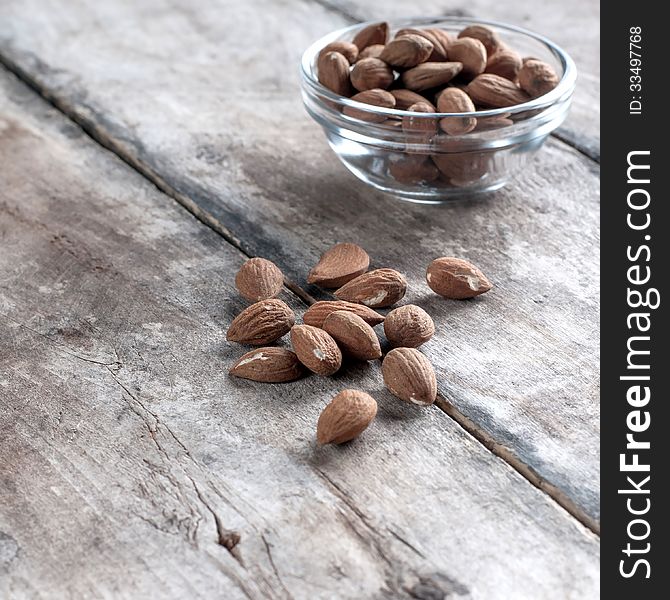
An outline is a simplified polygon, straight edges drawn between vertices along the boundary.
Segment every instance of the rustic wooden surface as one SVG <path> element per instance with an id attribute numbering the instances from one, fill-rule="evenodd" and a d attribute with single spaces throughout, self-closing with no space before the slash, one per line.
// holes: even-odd
<path id="1" fill-rule="evenodd" d="M 245 257 L 108 152 L 101 150 L 72 124 L 4 73 L 0 79 L 0 158 L 5 192 L 0 206 L 0 304 L 2 308 L 0 446 L 0 597 L 56 597 L 397 598 L 476 597 L 593 597 L 597 589 L 598 538 L 436 408 L 421 411 L 401 404 L 382 389 L 376 364 L 330 379 L 311 377 L 290 385 L 262 385 L 229 379 L 225 366 L 241 351 L 225 344 L 225 328 L 241 305 L 229 277 Z M 339 388 L 362 385 L 380 399 L 381 413 L 374 427 L 349 447 L 316 450 L 312 439 L 318 412 Z M 301 302 L 285 295 L 298 311 Z"/>
<path id="2" fill-rule="evenodd" d="M 324 32 L 375 15 L 406 16 L 404 3 L 307 1 L 115 2 L 28 0 L 0 5 L 0 61 L 65 113 L 61 116 L 4 74 L 0 104 L 0 244 L 0 337 L 2 420 L 0 468 L 0 595 L 95 597 L 363 597 L 588 598 L 597 594 L 598 517 L 598 169 L 597 6 L 562 1 L 537 12 L 478 0 L 446 10 L 430 0 L 419 0 L 410 13 L 466 12 L 518 23 L 547 34 L 573 54 L 581 73 L 572 115 L 518 182 L 487 200 L 437 209 L 407 205 L 365 188 L 334 161 L 321 133 L 300 109 L 296 63 L 303 48 Z M 293 386 L 256 386 L 228 380 L 225 367 L 239 352 L 222 341 L 229 319 L 243 306 L 231 287 L 232 275 L 247 253 L 276 259 L 293 282 L 286 298 L 297 308 L 322 293 L 304 282 L 308 268 L 328 244 L 346 239 L 366 246 L 377 266 L 395 266 L 409 276 L 412 300 L 434 314 L 439 334 L 424 348 L 439 370 L 440 406 L 424 413 L 400 406 L 381 389 L 376 365 L 332 380 L 309 378 Z M 379 421 L 366 437 L 342 451 L 314 451 L 312 439 L 316 415 L 331 395 L 351 384 L 373 390 L 383 403 Z M 422 272 L 430 259 L 443 253 L 470 257 L 495 281 L 495 291 L 472 303 L 438 301 L 424 285 Z M 131 166 L 94 144 L 73 121 Z M 198 224 L 174 200 L 205 221 Z"/>
<path id="3" fill-rule="evenodd" d="M 240 6 L 232 1 L 175 3 L 164 0 L 102 4 L 88 0 L 75 0 L 57 11 L 47 11 L 43 0 L 29 0 L 6 11 L 0 49 L 4 59 L 101 140 L 251 255 L 270 256 L 304 289 L 304 275 L 325 247 L 338 240 L 356 241 L 368 249 L 377 265 L 395 266 L 407 274 L 413 287 L 409 299 L 420 302 L 439 318 L 441 332 L 426 349 L 438 366 L 442 393 L 481 435 L 494 441 L 593 528 L 599 518 L 598 379 L 598 166 L 590 157 L 553 138 L 528 172 L 513 186 L 482 202 L 442 209 L 409 206 L 372 191 L 348 175 L 327 148 L 324 137 L 299 106 L 297 63 L 301 52 L 316 36 L 348 23 L 350 17 L 321 3 L 252 1 Z M 422 274 L 430 258 L 445 254 L 463 255 L 481 266 L 496 284 L 496 291 L 480 303 L 444 303 L 427 293 Z M 555 18 L 538 22 L 549 36 L 561 23 Z"/>

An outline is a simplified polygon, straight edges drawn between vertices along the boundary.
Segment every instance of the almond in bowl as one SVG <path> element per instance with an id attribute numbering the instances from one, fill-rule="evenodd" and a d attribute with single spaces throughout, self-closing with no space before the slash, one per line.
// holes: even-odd
<path id="1" fill-rule="evenodd" d="M 568 54 L 555 44 L 527 30 L 491 21 L 452 17 L 443 20 L 367 23 L 339 30 L 318 41 L 305 52 L 302 61 L 303 98 L 307 111 L 322 127 L 333 151 L 355 176 L 374 187 L 404 199 L 431 204 L 499 189 L 524 168 L 552 130 L 560 126 L 567 114 L 576 82 L 576 68 Z"/>

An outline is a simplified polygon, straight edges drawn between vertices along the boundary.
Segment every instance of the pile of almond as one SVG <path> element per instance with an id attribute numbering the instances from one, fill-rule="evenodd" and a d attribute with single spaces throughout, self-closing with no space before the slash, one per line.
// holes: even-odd
<path id="1" fill-rule="evenodd" d="M 551 91 L 560 80 L 551 65 L 532 57 L 523 57 L 505 44 L 495 30 L 483 25 L 469 25 L 456 36 L 440 28 L 402 28 L 389 40 L 389 23 L 383 22 L 370 25 L 359 31 L 351 41 L 333 41 L 320 51 L 317 61 L 318 80 L 324 86 L 337 94 L 368 105 L 420 113 L 471 113 L 483 109 L 496 109 L 521 104 Z M 456 153 L 443 150 L 452 143 L 452 137 L 512 125 L 514 117 L 508 113 L 492 117 L 394 118 L 389 118 L 375 111 L 346 107 L 342 110 L 348 117 L 401 129 L 415 147 L 390 164 L 389 172 L 400 183 L 431 182 L 441 178 L 456 186 L 463 186 L 482 177 L 487 172 L 489 155 L 485 153 Z"/>
<path id="2" fill-rule="evenodd" d="M 326 251 L 308 275 L 307 282 L 334 290 L 335 300 L 317 301 L 304 312 L 301 324 L 296 324 L 295 314 L 285 302 L 276 298 L 283 286 L 283 272 L 272 262 L 262 258 L 252 258 L 242 265 L 234 281 L 242 297 L 253 303 L 241 312 L 230 324 L 227 334 L 228 341 L 258 347 L 240 357 L 230 370 L 231 375 L 259 382 L 278 383 L 293 381 L 310 372 L 323 376 L 334 375 L 342 366 L 343 360 L 368 361 L 382 359 L 382 347 L 374 327 L 383 323 L 385 337 L 393 348 L 383 357 L 382 374 L 385 386 L 400 399 L 421 406 L 431 405 L 436 400 L 437 386 L 435 373 L 430 362 L 417 348 L 434 336 L 435 326 L 430 316 L 419 306 L 408 304 L 394 308 L 384 315 L 376 310 L 391 307 L 401 301 L 407 290 L 406 278 L 395 269 L 383 268 L 369 271 L 370 259 L 365 250 L 354 244 L 341 242 Z M 362 391 L 347 389 L 336 395 L 320 415 L 317 426 L 317 440 L 319 444 L 346 442 L 358 436 L 374 420 L 378 404 L 370 395 Z M 471 298 L 491 290 L 491 284 L 481 271 L 465 260 L 448 257 L 434 259 L 427 269 L 426 278 L 429 288 L 449 300 Z M 269 345 L 290 334 L 292 349 Z"/>

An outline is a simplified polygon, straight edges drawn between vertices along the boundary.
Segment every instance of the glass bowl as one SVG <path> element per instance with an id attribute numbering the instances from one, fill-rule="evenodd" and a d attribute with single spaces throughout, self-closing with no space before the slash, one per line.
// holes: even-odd
<path id="1" fill-rule="evenodd" d="M 471 24 L 484 24 L 497 31 L 505 44 L 523 56 L 534 57 L 549 63 L 560 77 L 558 85 L 547 94 L 515 106 L 469 113 L 424 113 L 378 107 L 340 96 L 321 85 L 317 77 L 317 60 L 320 50 L 329 43 L 340 40 L 349 41 L 370 22 L 338 30 L 320 39 L 305 51 L 301 64 L 302 95 L 306 109 L 312 118 L 322 126 L 331 147 L 346 167 L 361 180 L 385 192 L 414 202 L 437 203 L 500 189 L 523 167 L 527 167 L 531 158 L 551 132 L 561 125 L 566 118 L 576 81 L 576 67 L 567 53 L 548 39 L 518 27 L 481 19 L 450 17 L 442 19 L 389 22 L 391 38 L 401 28 L 442 28 L 454 34 Z M 477 127 L 470 133 L 449 136 L 436 126 L 437 120 L 445 118 L 454 123 L 473 117 L 477 118 Z M 402 121 L 411 117 L 412 127 L 402 127 Z M 350 114 L 366 117 L 361 119 Z"/>

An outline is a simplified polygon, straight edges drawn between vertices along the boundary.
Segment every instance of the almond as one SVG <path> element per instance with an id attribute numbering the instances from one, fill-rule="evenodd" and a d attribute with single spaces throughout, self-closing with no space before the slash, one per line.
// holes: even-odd
<path id="1" fill-rule="evenodd" d="M 389 312 L 384 322 L 384 330 L 386 337 L 391 344 L 396 347 L 409 347 L 414 348 L 418 347 L 429 340 L 433 335 L 435 331 L 434 323 L 431 317 L 421 308 L 412 304 L 399 307 Z"/>
<path id="2" fill-rule="evenodd" d="M 513 125 L 515 123 L 511 119 L 506 116 L 499 116 L 497 117 L 492 117 L 478 118 L 476 127 L 474 131 L 485 131 L 497 129 Z"/>
<path id="3" fill-rule="evenodd" d="M 431 158 L 441 172 L 448 177 L 450 183 L 457 187 L 466 186 L 477 181 L 486 175 L 489 169 L 492 153 L 482 152 L 452 153 L 448 153 L 433 154 Z"/>
<path id="4" fill-rule="evenodd" d="M 349 63 L 345 57 L 338 52 L 330 52 L 319 58 L 318 65 L 318 78 L 319 82 L 334 93 L 344 96 L 349 96 L 351 92 L 350 73 Z"/>
<path id="5" fill-rule="evenodd" d="M 378 359 L 382 356 L 379 340 L 372 327 L 356 314 L 345 311 L 335 311 L 326 318 L 323 324 L 323 329 L 332 336 L 345 353 L 355 359 L 365 361 Z"/>
<path id="6" fill-rule="evenodd" d="M 353 42 L 358 48 L 360 52 L 372 45 L 384 45 L 387 41 L 389 33 L 389 28 L 388 23 L 384 22 L 371 24 L 360 30 L 354 37 Z"/>
<path id="7" fill-rule="evenodd" d="M 513 51 L 502 47 L 493 54 L 489 56 L 486 67 L 485 72 L 501 76 L 512 81 L 516 81 L 520 68 L 521 70 L 522 62 L 520 55 Z"/>
<path id="8" fill-rule="evenodd" d="M 450 60 L 462 63 L 462 72 L 465 77 L 472 78 L 485 71 L 487 59 L 487 52 L 482 42 L 477 39 L 469 37 L 463 37 L 456 40 L 449 46 L 448 51 Z"/>
<path id="9" fill-rule="evenodd" d="M 354 95 L 350 98 L 352 100 L 373 106 L 377 106 L 387 108 L 395 108 L 395 98 L 387 91 L 380 89 L 371 89 Z M 349 117 L 369 122 L 381 123 L 388 119 L 386 115 L 380 114 L 373 110 L 375 109 L 367 110 L 346 106 L 342 112 Z"/>
<path id="10" fill-rule="evenodd" d="M 409 68 L 413 67 L 427 60 L 433 50 L 433 44 L 422 36 L 412 34 L 408 34 L 395 39 L 387 44 L 380 57 L 384 61 L 391 65 L 396 67 Z"/>
<path id="11" fill-rule="evenodd" d="M 487 26 L 479 25 L 471 25 L 462 30 L 458 35 L 458 38 L 472 38 L 476 39 L 482 43 L 488 55 L 494 54 L 503 45 L 497 33 Z"/>
<path id="12" fill-rule="evenodd" d="M 448 60 L 448 49 L 450 45 L 453 41 L 453 38 L 451 34 L 445 30 L 440 28 L 428 28 L 427 31 L 431 33 L 441 44 L 444 49 Z"/>
<path id="13" fill-rule="evenodd" d="M 373 89 L 387 89 L 393 82 L 395 77 L 392 69 L 382 60 L 378 58 L 365 58 L 358 61 L 354 66 L 350 74 L 352 86 L 359 91 L 363 91 Z"/>
<path id="14" fill-rule="evenodd" d="M 295 317 L 293 312 L 287 304 L 277 299 L 269 299 L 260 301 L 246 308 L 232 321 L 227 333 L 227 340 L 252 345 L 264 345 L 275 341 L 287 333 L 295 323 Z"/>
<path id="15" fill-rule="evenodd" d="M 381 53 L 382 53 L 385 46 L 381 44 L 373 44 L 375 45 L 368 46 L 363 50 L 359 54 L 359 59 L 370 58 L 380 58 Z"/>
<path id="16" fill-rule="evenodd" d="M 258 382 L 271 383 L 281 383 L 295 380 L 303 375 L 304 370 L 295 353 L 284 348 L 274 347 L 266 347 L 252 350 L 241 357 L 229 371 L 230 375 Z"/>
<path id="17" fill-rule="evenodd" d="M 482 272 L 472 264 L 465 260 L 451 257 L 440 257 L 431 262 L 427 270 L 426 278 L 429 286 L 434 292 L 448 299 L 468 299 L 484 293 L 491 289 L 492 285 Z"/>
<path id="18" fill-rule="evenodd" d="M 412 144 L 430 144 L 437 130 L 437 119 L 431 117 L 413 116 L 409 115 L 402 118 L 402 127 L 404 132 L 409 134 L 408 141 Z M 432 113 L 432 108 L 427 102 L 420 102 L 409 107 L 408 111 L 418 113 Z"/>
<path id="19" fill-rule="evenodd" d="M 458 62 L 425 62 L 402 73 L 400 80 L 407 89 L 414 91 L 420 91 L 444 85 L 460 73 L 463 67 L 462 63 Z"/>
<path id="20" fill-rule="evenodd" d="M 523 90 L 533 97 L 538 97 L 547 93 L 553 89 L 558 85 L 559 79 L 554 70 L 550 65 L 540 60 L 531 59 L 524 62 L 522 67 L 519 71 L 518 76 L 520 85 Z"/>
<path id="21" fill-rule="evenodd" d="M 438 97 L 437 102 L 438 112 L 453 113 L 475 112 L 475 107 L 468 94 L 456 87 L 451 87 L 442 91 Z M 440 120 L 439 126 L 442 130 L 451 135 L 462 135 L 471 131 L 476 127 L 477 121 L 476 117 L 445 117 Z"/>
<path id="22" fill-rule="evenodd" d="M 243 297 L 252 302 L 271 298 L 277 295 L 283 287 L 283 275 L 280 269 L 272 262 L 266 259 L 257 257 L 248 260 L 241 267 L 235 277 L 235 284 L 238 290 Z"/>
<path id="23" fill-rule="evenodd" d="M 309 307 L 303 316 L 303 323 L 316 327 L 322 328 L 325 320 L 330 314 L 336 311 L 344 311 L 353 313 L 360 317 L 369 325 L 374 326 L 384 321 L 384 316 L 369 308 L 363 305 L 344 301 L 319 301 Z"/>
<path id="24" fill-rule="evenodd" d="M 467 91 L 471 98 L 477 103 L 488 107 L 499 108 L 511 106 L 527 102 L 530 98 L 525 91 L 521 90 L 511 81 L 497 75 L 485 73 L 475 78 L 467 87 Z"/>
<path id="25" fill-rule="evenodd" d="M 437 393 L 437 386 L 435 373 L 429 360 L 420 352 L 413 348 L 397 348 L 390 351 L 383 360 L 382 367 L 382 374 L 385 385 L 394 395 L 403 400 L 421 406 L 429 406 L 435 401 Z"/>
<path id="26" fill-rule="evenodd" d="M 381 308 L 390 306 L 396 303 L 405 295 L 407 288 L 407 282 L 402 274 L 392 269 L 384 268 L 365 273 L 352 280 L 336 291 L 335 295 L 338 299 L 353 302 L 357 302 L 373 308 Z"/>
<path id="27" fill-rule="evenodd" d="M 337 288 L 367 271 L 369 267 L 370 259 L 366 251 L 358 245 L 350 243 L 339 243 L 332 247 L 322 254 L 319 261 L 310 272 L 307 279 L 308 283 L 319 285 L 325 288 Z"/>
<path id="28" fill-rule="evenodd" d="M 342 354 L 334 339 L 324 330 L 308 325 L 295 325 L 290 332 L 291 341 L 294 351 L 301 363 L 314 373 L 325 376 L 330 376 L 339 370 L 342 362 Z"/>
<path id="29" fill-rule="evenodd" d="M 339 444 L 352 440 L 362 433 L 369 425 L 375 417 L 377 412 L 377 402 L 368 394 L 359 390 L 346 389 L 336 395 L 321 413 L 317 425 L 317 441 L 319 445 L 332 443 Z"/>
<path id="30" fill-rule="evenodd" d="M 431 107 L 431 111 L 435 113 L 435 108 L 431 102 L 423 96 L 407 89 L 397 89 L 393 90 L 389 90 L 396 100 L 395 108 L 402 110 L 406 110 L 413 105 L 422 102 L 427 104 Z"/>
<path id="31" fill-rule="evenodd" d="M 396 33 L 396 38 L 410 34 L 418 35 L 427 39 L 433 46 L 433 50 L 431 54 L 428 58 L 429 61 L 440 62 L 447 60 L 447 53 L 446 48 L 443 44 L 441 38 L 430 29 L 425 29 L 403 28 Z"/>
<path id="32" fill-rule="evenodd" d="M 394 179 L 400 183 L 409 184 L 413 184 L 425 182 L 427 183 L 435 181 L 439 176 L 440 172 L 432 161 L 428 157 L 420 155 L 410 155 L 406 154 L 391 159 L 389 163 L 389 172 Z"/>
<path id="33" fill-rule="evenodd" d="M 330 52 L 338 52 L 344 56 L 350 64 L 354 64 L 358 58 L 359 50 L 357 46 L 352 43 L 344 41 L 335 41 L 325 46 L 319 53 L 319 60 Z"/>

